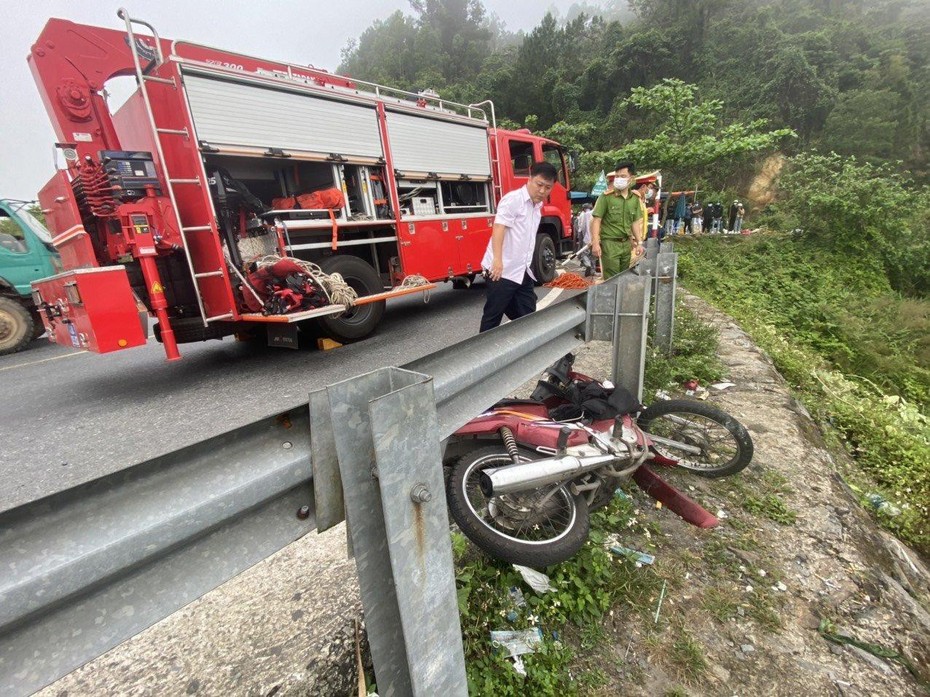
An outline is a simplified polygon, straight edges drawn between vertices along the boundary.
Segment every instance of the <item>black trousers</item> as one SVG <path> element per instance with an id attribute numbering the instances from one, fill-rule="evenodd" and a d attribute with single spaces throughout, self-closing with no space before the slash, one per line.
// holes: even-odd
<path id="1" fill-rule="evenodd" d="M 496 282 L 486 278 L 487 295 L 479 332 L 483 332 L 499 326 L 504 315 L 513 320 L 536 311 L 536 298 L 533 278 L 525 272 L 522 284 L 502 278 Z"/>

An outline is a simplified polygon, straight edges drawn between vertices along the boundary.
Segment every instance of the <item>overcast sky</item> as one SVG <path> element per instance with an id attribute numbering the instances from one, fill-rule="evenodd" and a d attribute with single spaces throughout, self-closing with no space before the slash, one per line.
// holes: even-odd
<path id="1" fill-rule="evenodd" d="M 398 9 L 410 14 L 407 0 L 226 0 L 222 2 L 202 2 L 198 0 L 157 0 L 153 1 L 121 0 L 0 0 L 3 34 L 0 40 L 0 197 L 32 199 L 53 174 L 52 150 L 55 137 L 25 58 L 50 16 L 113 29 L 123 28 L 115 12 L 122 4 L 132 16 L 148 21 L 164 38 L 183 39 L 260 57 L 335 69 L 340 61 L 340 52 L 351 38 L 356 38 L 375 20 L 385 18 Z M 528 30 L 537 25 L 550 7 L 564 14 L 575 0 L 484 0 L 485 8 L 497 14 L 511 31 Z"/>

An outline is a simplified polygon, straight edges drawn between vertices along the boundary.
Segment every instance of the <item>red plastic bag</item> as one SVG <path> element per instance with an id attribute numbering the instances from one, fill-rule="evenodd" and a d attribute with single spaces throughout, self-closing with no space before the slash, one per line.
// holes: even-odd
<path id="1" fill-rule="evenodd" d="M 297 199 L 301 209 L 326 209 L 331 210 L 344 208 L 345 204 L 343 193 L 339 188 L 329 188 L 305 194 L 299 195 Z"/>

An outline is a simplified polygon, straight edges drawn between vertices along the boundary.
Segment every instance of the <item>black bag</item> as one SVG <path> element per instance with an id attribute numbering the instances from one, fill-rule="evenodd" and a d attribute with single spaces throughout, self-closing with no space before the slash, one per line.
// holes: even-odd
<path id="1" fill-rule="evenodd" d="M 584 383 L 576 381 L 569 386 L 564 395 L 570 402 L 550 409 L 550 418 L 558 421 L 582 418 L 593 420 L 603 420 L 643 410 L 643 406 L 630 391 L 621 386 L 608 389 L 596 382 L 588 382 Z"/>

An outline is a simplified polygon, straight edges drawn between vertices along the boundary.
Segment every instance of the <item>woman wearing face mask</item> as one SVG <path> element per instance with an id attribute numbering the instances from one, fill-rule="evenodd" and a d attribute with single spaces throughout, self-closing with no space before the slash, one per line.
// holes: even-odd
<path id="1" fill-rule="evenodd" d="M 631 179 L 635 169 L 632 162 L 619 162 L 615 169 L 612 187 L 599 197 L 594 207 L 591 228 L 591 240 L 593 253 L 600 258 L 604 279 L 608 279 L 631 266 L 631 261 L 642 257 L 644 220 L 642 200 L 632 192 Z"/>

